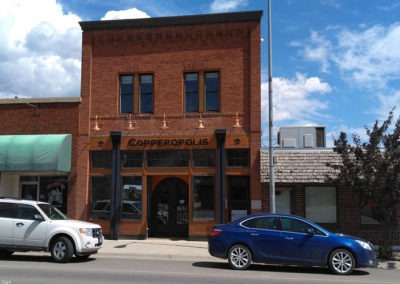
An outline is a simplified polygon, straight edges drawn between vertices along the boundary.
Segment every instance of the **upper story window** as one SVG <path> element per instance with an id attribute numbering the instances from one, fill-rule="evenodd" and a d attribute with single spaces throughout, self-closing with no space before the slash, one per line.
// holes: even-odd
<path id="1" fill-rule="evenodd" d="M 213 112 L 219 111 L 220 107 L 219 98 L 219 72 L 202 72 L 196 73 L 185 73 L 184 76 L 185 108 L 185 112 Z"/>
<path id="2" fill-rule="evenodd" d="M 120 75 L 120 109 L 121 113 L 153 113 L 153 74 L 142 74 L 140 75 Z"/>

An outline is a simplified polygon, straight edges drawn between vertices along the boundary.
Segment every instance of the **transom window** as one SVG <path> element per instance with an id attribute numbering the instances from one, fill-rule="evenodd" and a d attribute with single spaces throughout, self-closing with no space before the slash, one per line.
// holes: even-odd
<path id="1" fill-rule="evenodd" d="M 226 150 L 227 158 L 227 166 L 230 167 L 249 167 L 250 161 L 250 154 L 249 149 L 228 149 Z"/>
<path id="2" fill-rule="evenodd" d="M 217 112 L 220 110 L 219 85 L 219 72 L 192 72 L 190 73 L 185 73 L 184 77 L 185 107 L 185 112 Z"/>
<path id="3" fill-rule="evenodd" d="M 127 75 L 120 75 L 120 113 L 153 113 L 153 74 L 144 74 L 134 75 L 131 74 Z"/>

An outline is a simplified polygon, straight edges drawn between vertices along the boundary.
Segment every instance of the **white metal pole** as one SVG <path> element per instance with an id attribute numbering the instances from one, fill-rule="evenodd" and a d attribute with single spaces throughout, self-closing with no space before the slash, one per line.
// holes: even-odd
<path id="1" fill-rule="evenodd" d="M 268 0 L 268 67 L 269 73 L 268 71 L 269 93 L 269 178 L 270 200 L 270 210 L 272 213 L 276 213 L 275 198 L 275 188 L 274 165 L 273 140 L 273 100 L 272 77 L 272 37 L 271 14 L 271 1 L 273 0 Z"/>

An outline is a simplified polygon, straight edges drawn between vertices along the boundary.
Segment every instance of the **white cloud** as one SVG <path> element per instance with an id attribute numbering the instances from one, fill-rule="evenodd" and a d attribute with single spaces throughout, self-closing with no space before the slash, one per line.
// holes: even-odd
<path id="1" fill-rule="evenodd" d="M 395 23 L 388 27 L 378 26 L 374 26 L 366 30 L 359 32 L 344 30 L 338 34 L 338 51 L 334 53 L 336 55 L 332 59 L 342 71 L 357 83 L 363 86 L 376 87 L 380 88 L 386 86 L 391 80 L 400 79 L 400 23 Z"/>
<path id="2" fill-rule="evenodd" d="M 233 11 L 238 9 L 240 7 L 246 6 L 248 1 L 246 0 L 214 0 L 210 7 L 210 11 L 213 13 L 217 13 Z"/>
<path id="3" fill-rule="evenodd" d="M 400 114 L 400 90 L 396 90 L 398 91 L 395 91 L 383 94 L 384 93 L 379 93 L 377 94 L 378 102 L 379 102 L 376 106 L 376 107 L 370 112 L 375 114 L 376 115 L 378 120 L 386 120 L 389 113 L 389 111 L 395 108 L 394 115 L 396 119 Z"/>
<path id="4" fill-rule="evenodd" d="M 112 20 L 123 19 L 142 18 L 149 18 L 150 16 L 146 13 L 135 8 L 131 8 L 131 9 L 115 11 L 109 11 L 105 14 L 106 15 L 100 19 L 102 20 Z"/>
<path id="5" fill-rule="evenodd" d="M 309 45 L 305 46 L 304 51 L 304 55 L 307 60 L 313 61 L 317 62 L 321 64 L 321 71 L 324 72 L 328 72 L 329 66 L 329 55 L 332 48 L 331 47 L 331 43 L 322 36 L 317 33 L 318 32 L 312 31 L 311 34 L 310 38 Z"/>
<path id="6" fill-rule="evenodd" d="M 330 68 L 333 65 L 340 70 L 344 81 L 352 82 L 353 85 L 362 87 L 377 88 L 386 87 L 391 81 L 400 79 L 400 21 L 387 27 L 379 25 L 376 25 L 366 29 L 355 31 L 343 28 L 328 29 L 326 35 L 312 31 L 309 40 L 303 46 L 302 56 L 307 60 L 319 63 L 322 67 L 322 71 L 327 72 Z M 298 41 L 294 42 L 299 45 Z"/>
<path id="7" fill-rule="evenodd" d="M 353 144 L 353 137 L 354 135 L 358 136 L 361 140 L 362 141 L 367 141 L 368 139 L 368 135 L 367 135 L 365 127 L 357 128 L 352 128 L 342 124 L 336 127 L 330 132 L 326 134 L 327 146 L 329 148 L 333 148 L 334 146 L 334 139 L 338 139 L 340 135 L 341 131 L 342 132 L 346 133 L 347 137 L 348 140 L 350 144 Z"/>
<path id="8" fill-rule="evenodd" d="M 82 33 L 79 23 L 80 19 L 77 15 L 64 13 L 61 5 L 55 0 L 0 0 L 0 36 L 1 40 L 0 49 L 0 98 L 29 97 L 59 97 L 80 96 L 81 64 L 81 39 Z M 102 19 L 138 18 L 150 17 L 145 13 L 134 8 L 126 10 L 108 12 Z"/>
<path id="9" fill-rule="evenodd" d="M 273 78 L 273 101 L 274 121 L 285 125 L 289 124 L 306 125 L 315 124 L 320 118 L 325 116 L 323 110 L 327 109 L 328 105 L 320 96 L 331 91 L 331 88 L 328 83 L 322 82 L 318 77 L 306 77 L 306 75 L 298 73 L 294 79 L 278 78 Z M 262 91 L 262 104 L 261 108 L 265 111 L 262 114 L 262 122 L 266 124 L 268 117 L 268 82 L 264 82 L 261 87 Z"/>
<path id="10" fill-rule="evenodd" d="M 0 48 L 0 98 L 27 97 L 47 97 L 80 96 L 81 44 L 81 30 L 78 23 L 80 19 L 77 15 L 63 13 L 61 6 L 54 0 L 1 0 L 0 5 L 0 37 L 2 41 Z"/>

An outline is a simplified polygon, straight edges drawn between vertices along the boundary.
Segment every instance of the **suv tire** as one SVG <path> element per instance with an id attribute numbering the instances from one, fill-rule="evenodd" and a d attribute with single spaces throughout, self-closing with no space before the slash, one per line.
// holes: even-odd
<path id="1" fill-rule="evenodd" d="M 57 237 L 52 244 L 51 249 L 51 255 L 53 259 L 55 262 L 64 263 L 68 262 L 72 257 L 74 252 L 73 245 L 70 240 L 66 237 Z"/>

